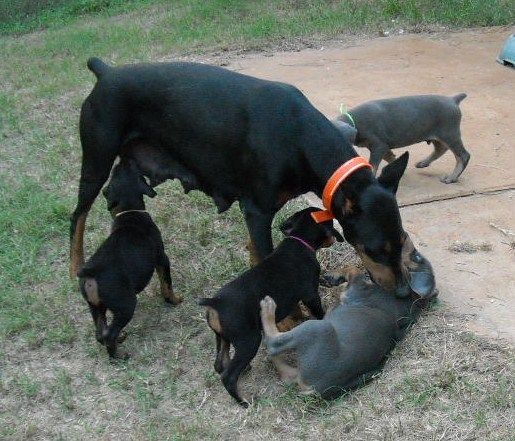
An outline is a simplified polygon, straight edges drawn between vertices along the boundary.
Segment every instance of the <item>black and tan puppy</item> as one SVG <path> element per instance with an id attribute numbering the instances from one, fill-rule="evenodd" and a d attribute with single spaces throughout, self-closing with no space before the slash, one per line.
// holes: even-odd
<path id="1" fill-rule="evenodd" d="M 181 302 L 182 298 L 172 291 L 169 260 L 165 252 L 160 232 L 150 216 L 145 210 L 143 195 L 155 196 L 155 192 L 140 175 L 134 164 L 123 159 L 113 170 L 112 178 L 104 193 L 110 210 L 114 218 L 110 235 L 78 273 L 81 291 L 88 303 L 96 328 L 96 337 L 99 342 L 105 345 L 110 357 L 122 357 L 117 352 L 117 344 L 120 339 L 120 333 L 133 316 L 137 300 L 135 295 L 145 289 L 156 269 L 160 280 L 162 295 L 166 301 L 175 305 Z M 111 324 L 107 325 L 106 310 L 112 311 L 113 317 Z"/>
<path id="2" fill-rule="evenodd" d="M 281 225 L 281 231 L 287 236 L 279 245 L 274 252 L 260 263 L 220 289 L 215 297 L 201 299 L 199 304 L 207 307 L 207 319 L 209 325 L 216 335 L 217 353 L 214 369 L 221 374 L 223 384 L 232 397 L 245 406 L 249 403 L 240 396 L 237 384 L 240 375 L 257 353 L 262 338 L 259 303 L 266 295 L 271 296 L 277 304 L 276 321 L 282 320 L 302 301 L 315 317 L 321 319 L 324 314 L 318 292 L 320 269 L 316 256 L 317 249 L 331 245 L 335 239 L 342 240 L 340 234 L 334 229 L 332 220 L 317 224 L 310 215 L 316 208 L 307 208 L 293 215 Z M 229 351 L 231 343 L 234 348 L 234 356 L 230 360 Z"/>
<path id="3" fill-rule="evenodd" d="M 261 317 L 268 351 L 283 380 L 290 382 L 296 382 L 304 393 L 316 392 L 326 399 L 336 398 L 344 392 L 356 388 L 372 377 L 381 368 L 386 357 L 431 299 L 436 296 L 434 277 L 430 263 L 414 249 L 410 239 L 406 235 L 403 251 L 411 260 L 410 269 L 412 273 L 412 288 L 418 292 L 401 298 L 370 281 L 355 268 L 347 269 L 345 276 L 349 283 L 347 291 L 342 294 L 340 304 L 326 314 L 323 320 L 310 320 L 285 333 L 279 332 L 276 325 L 276 303 L 270 296 L 261 301 Z M 280 354 L 288 350 L 293 350 L 296 356 L 298 368 L 291 366 L 280 358 Z"/>

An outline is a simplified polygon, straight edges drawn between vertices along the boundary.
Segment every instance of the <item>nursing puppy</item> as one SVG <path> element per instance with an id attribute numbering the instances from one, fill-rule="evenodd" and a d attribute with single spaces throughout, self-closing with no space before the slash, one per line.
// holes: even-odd
<path id="1" fill-rule="evenodd" d="M 406 234 L 403 252 L 408 253 L 411 261 L 412 293 L 406 297 L 401 298 L 384 290 L 378 285 L 371 282 L 355 268 L 348 269 L 345 275 L 349 283 L 347 291 L 342 294 L 340 304 L 326 314 L 323 320 L 309 320 L 290 331 L 282 333 L 278 331 L 275 321 L 276 306 L 274 300 L 267 296 L 261 303 L 261 316 L 267 350 L 282 379 L 288 382 L 296 382 L 304 393 L 316 392 L 326 399 L 334 399 L 346 391 L 356 388 L 371 378 L 381 368 L 386 357 L 431 299 L 436 296 L 434 277 L 430 263 L 415 248 Z M 288 350 L 293 350 L 297 359 L 297 368 L 288 364 L 280 358 L 280 354 Z"/>
<path id="2" fill-rule="evenodd" d="M 277 305 L 277 313 L 273 320 L 281 321 L 297 307 L 299 301 L 302 301 L 315 317 L 321 319 L 324 313 L 318 291 L 320 271 L 320 266 L 316 258 L 316 252 L 318 248 L 331 245 L 335 239 L 344 240 L 334 228 L 332 220 L 316 223 L 310 215 L 317 208 L 307 208 L 293 215 L 281 225 L 282 232 L 287 236 L 272 253 L 260 263 L 220 289 L 215 297 L 200 299 L 199 304 L 207 307 L 207 320 L 216 337 L 217 354 L 214 368 L 221 376 L 222 381 L 229 394 L 243 406 L 247 406 L 248 402 L 244 400 L 238 390 L 238 380 L 241 373 L 249 364 L 256 354 L 262 339 L 260 315 L 260 301 L 267 295 L 271 296 Z M 231 360 L 229 356 L 230 345 L 234 346 L 234 355 Z"/>
<path id="3" fill-rule="evenodd" d="M 133 161 L 123 160 L 113 169 L 112 177 L 104 193 L 113 218 L 111 234 L 78 272 L 80 289 L 89 306 L 95 327 L 97 341 L 105 346 L 111 358 L 127 358 L 127 354 L 120 354 L 116 347 L 123 338 L 122 330 L 132 318 L 137 302 L 136 295 L 147 286 L 155 270 L 158 274 L 161 287 L 161 292 L 166 302 L 176 305 L 182 301 L 182 297 L 173 291 L 170 270 L 170 263 L 165 251 L 160 232 L 150 215 L 145 209 L 143 194 L 152 197 L 156 194 L 139 173 Z M 110 324 L 107 323 L 106 310 L 112 311 L 113 318 Z"/>
<path id="4" fill-rule="evenodd" d="M 350 111 L 339 116 L 333 123 L 348 140 L 356 145 L 368 148 L 370 152 L 370 162 L 376 172 L 382 159 L 391 162 L 396 159 L 391 149 L 408 146 L 416 143 L 425 141 L 433 144 L 434 150 L 428 157 L 416 164 L 416 168 L 425 168 L 445 153 L 448 149 L 452 151 L 456 160 L 456 165 L 452 173 L 441 178 L 442 183 L 455 183 L 468 164 L 470 157 L 462 142 L 460 129 L 461 115 L 459 104 L 467 95 L 462 93 L 451 97 L 436 95 L 428 95 L 408 96 L 370 101 L 354 107 Z"/>

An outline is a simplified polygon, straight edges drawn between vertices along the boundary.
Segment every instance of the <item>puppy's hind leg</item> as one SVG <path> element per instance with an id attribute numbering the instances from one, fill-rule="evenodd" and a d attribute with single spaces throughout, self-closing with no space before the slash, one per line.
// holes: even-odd
<path id="1" fill-rule="evenodd" d="M 178 305 L 183 301 L 183 297 L 179 294 L 175 293 L 173 289 L 170 271 L 170 264 L 169 259 L 165 253 L 163 252 L 160 258 L 160 262 L 156 268 L 160 283 L 160 287 L 161 293 L 165 301 L 173 305 Z"/>
<path id="2" fill-rule="evenodd" d="M 444 176 L 440 179 L 440 181 L 447 184 L 457 182 L 458 178 L 467 166 L 470 159 L 470 154 L 464 147 L 459 134 L 456 137 L 448 142 L 449 149 L 453 152 L 456 160 L 456 164 L 454 170 L 450 175 Z"/>
<path id="3" fill-rule="evenodd" d="M 124 353 L 122 354 L 117 351 L 117 346 L 120 339 L 121 332 L 131 319 L 132 319 L 137 302 L 136 295 L 133 294 L 124 299 L 123 306 L 117 305 L 113 307 L 108 307 L 113 313 L 113 319 L 111 325 L 109 326 L 104 334 L 104 339 L 107 350 L 111 358 L 116 358 L 127 359 L 129 355 Z"/>
<path id="4" fill-rule="evenodd" d="M 249 403 L 248 401 L 242 398 L 238 388 L 238 381 L 241 374 L 255 356 L 259 348 L 261 341 L 261 335 L 258 331 L 257 333 L 248 334 L 239 339 L 232 342 L 234 347 L 235 352 L 227 367 L 222 374 L 222 382 L 228 392 L 238 403 L 244 407 L 248 407 Z"/>
<path id="5" fill-rule="evenodd" d="M 218 334 L 216 332 L 217 352 L 215 361 L 214 366 L 215 371 L 220 374 L 226 369 L 230 361 L 229 351 L 230 349 L 230 344 Z"/>
<path id="6" fill-rule="evenodd" d="M 102 305 L 97 306 L 88 303 L 90 310 L 95 326 L 95 335 L 96 339 L 99 343 L 104 344 L 104 337 L 107 333 L 106 308 Z"/>
<path id="7" fill-rule="evenodd" d="M 427 157 L 416 164 L 416 168 L 423 168 L 427 167 L 434 161 L 442 156 L 447 150 L 447 146 L 442 142 L 437 140 L 432 141 L 434 149 L 432 153 Z"/>
<path id="8" fill-rule="evenodd" d="M 317 294 L 310 299 L 308 300 L 303 300 L 303 301 L 306 306 L 310 311 L 315 318 L 319 320 L 323 318 L 325 313 L 323 309 L 321 300 L 319 295 Z"/>
<path id="9" fill-rule="evenodd" d="M 299 328 L 297 327 L 290 331 L 286 332 L 280 332 L 277 327 L 275 320 L 276 305 L 274 301 L 271 297 L 267 296 L 260 302 L 261 308 L 261 319 L 267 348 L 270 355 L 274 356 L 286 350 L 295 348 L 295 346 L 293 337 Z"/>

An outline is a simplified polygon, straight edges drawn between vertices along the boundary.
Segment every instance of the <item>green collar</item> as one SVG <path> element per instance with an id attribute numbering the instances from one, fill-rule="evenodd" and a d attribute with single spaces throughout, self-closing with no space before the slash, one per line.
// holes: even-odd
<path id="1" fill-rule="evenodd" d="M 343 102 L 340 106 L 340 112 L 342 116 L 347 116 L 347 117 L 352 124 L 352 125 L 356 130 L 356 125 L 354 119 L 350 113 L 350 112 L 347 111 L 346 106 L 343 105 Z"/>

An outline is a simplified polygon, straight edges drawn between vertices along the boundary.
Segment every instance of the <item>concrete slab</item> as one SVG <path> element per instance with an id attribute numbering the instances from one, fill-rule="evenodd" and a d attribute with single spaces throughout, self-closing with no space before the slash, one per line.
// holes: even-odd
<path id="1" fill-rule="evenodd" d="M 409 148 L 411 159 L 398 195 L 400 203 L 411 203 L 472 193 L 487 189 L 515 187 L 515 70 L 499 65 L 495 60 L 510 30 L 505 28 L 432 35 L 415 35 L 380 38 L 359 43 L 353 47 L 333 47 L 289 53 L 276 53 L 272 56 L 255 55 L 232 63 L 229 68 L 259 77 L 289 82 L 300 88 L 315 105 L 330 118 L 335 117 L 341 102 L 350 108 L 367 100 L 413 94 L 436 93 L 450 95 L 465 91 L 469 96 L 461 105 L 463 114 L 462 127 L 463 142 L 473 156 L 459 183 L 447 185 L 439 182 L 438 177 L 452 171 L 455 161 L 450 151 L 426 169 L 414 169 L 415 162 L 428 155 L 432 147 L 424 143 Z M 367 149 L 359 149 L 360 153 L 368 157 Z"/>
<path id="2" fill-rule="evenodd" d="M 515 248 L 515 191 L 508 191 L 495 195 L 475 196 L 408 207 L 401 209 L 404 227 L 409 233 L 419 250 L 432 262 L 437 279 L 441 299 L 455 306 L 460 312 L 474 314 L 474 320 L 470 323 L 471 329 L 482 334 L 506 338 L 515 344 Z M 488 244 L 492 246 L 492 251 L 479 251 L 472 253 L 450 251 L 451 247 L 465 243 L 473 245 Z"/>
<path id="3" fill-rule="evenodd" d="M 424 143 L 408 148 L 411 155 L 410 164 L 399 189 L 398 199 L 401 204 L 408 205 L 401 210 L 405 227 L 421 250 L 433 263 L 442 300 L 455 306 L 459 311 L 474 315 L 469 325 L 474 331 L 484 334 L 504 337 L 515 343 L 515 252 L 510 244 L 515 238 L 502 233 L 491 224 L 515 233 L 515 191 L 445 200 L 441 200 L 502 188 L 515 188 L 515 70 L 501 66 L 495 60 L 506 38 L 513 30 L 505 28 L 480 30 L 444 34 L 400 36 L 361 42 L 352 47 L 337 47 L 336 42 L 325 49 L 251 56 L 234 62 L 230 68 L 255 76 L 288 82 L 298 86 L 316 106 L 330 118 L 336 117 L 340 102 L 350 107 L 371 99 L 412 94 L 437 93 L 451 95 L 465 91 L 469 96 L 461 105 L 463 113 L 462 128 L 463 142 L 473 156 L 459 183 L 447 185 L 439 182 L 438 177 L 449 172 L 456 162 L 450 152 L 426 169 L 416 169 L 413 164 L 427 155 L 431 148 Z M 476 245 L 484 242 L 492 245 L 492 251 L 480 251 L 470 254 L 453 252 L 449 250 L 456 241 Z M 318 198 L 307 195 L 310 203 L 319 203 Z M 368 151 L 363 149 L 359 152 L 368 157 Z"/>

